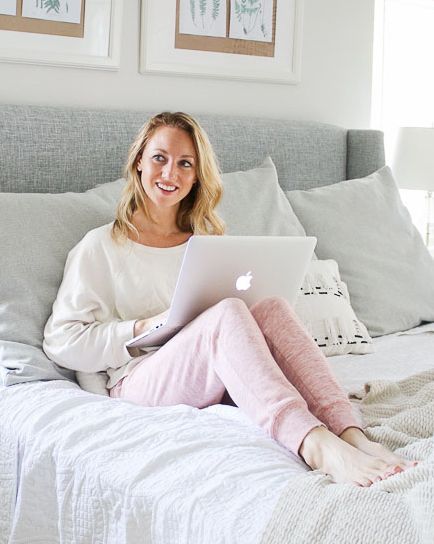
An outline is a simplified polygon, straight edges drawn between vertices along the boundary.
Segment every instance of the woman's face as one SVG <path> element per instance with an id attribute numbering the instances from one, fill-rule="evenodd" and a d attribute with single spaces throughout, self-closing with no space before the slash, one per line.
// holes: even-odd
<path id="1" fill-rule="evenodd" d="M 153 205 L 158 208 L 169 208 L 174 206 L 178 207 L 181 200 L 187 196 L 196 180 L 197 156 L 192 139 L 188 133 L 182 129 L 171 127 L 160 127 L 154 133 L 147 144 L 138 163 L 137 168 L 141 173 L 141 180 L 144 191 Z"/>

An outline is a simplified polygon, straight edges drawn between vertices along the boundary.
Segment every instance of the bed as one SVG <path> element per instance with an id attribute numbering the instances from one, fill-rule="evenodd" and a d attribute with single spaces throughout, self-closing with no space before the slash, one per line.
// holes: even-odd
<path id="1" fill-rule="evenodd" d="M 370 130 L 356 130 L 310 122 L 198 115 L 214 146 L 224 175 L 225 197 L 221 210 L 230 234 L 317 235 L 315 270 L 302 290 L 299 311 L 310 332 L 326 355 L 339 381 L 363 417 L 370 435 L 419 462 L 418 467 L 365 489 L 332 483 L 327 476 L 314 472 L 253 424 L 235 405 L 220 404 L 201 410 L 186 406 L 145 408 L 104 395 L 103 376 L 76 376 L 49 361 L 41 350 L 43 329 L 60 282 L 66 254 L 88 229 L 109 222 L 122 187 L 122 167 L 130 141 L 151 112 L 102 110 L 0 105 L 0 207 L 2 268 L 0 290 L 0 543 L 129 543 L 239 543 L 432 542 L 434 538 L 434 263 L 398 197 L 384 160 L 382 133 Z M 309 297 L 320 277 L 327 297 Z M 339 317 L 326 317 L 339 298 Z"/>

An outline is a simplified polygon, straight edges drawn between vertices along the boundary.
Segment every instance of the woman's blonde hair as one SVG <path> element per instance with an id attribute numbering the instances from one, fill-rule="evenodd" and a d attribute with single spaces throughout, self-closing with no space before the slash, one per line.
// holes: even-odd
<path id="1" fill-rule="evenodd" d="M 147 143 L 159 127 L 171 127 L 183 130 L 190 135 L 197 155 L 196 171 L 197 179 L 190 192 L 181 202 L 177 216 L 177 226 L 182 231 L 198 234 L 212 234 L 221 235 L 224 231 L 224 224 L 214 211 L 222 195 L 222 183 L 216 157 L 207 135 L 198 122 L 189 115 L 182 112 L 163 112 L 154 116 L 142 127 L 130 148 L 124 171 L 126 182 L 122 195 L 117 207 L 112 233 L 115 240 L 128 237 L 128 233 L 134 232 L 139 236 L 138 231 L 132 222 L 133 213 L 140 208 L 149 220 L 150 216 L 146 203 L 147 197 L 142 185 L 140 174 L 136 168 Z"/>

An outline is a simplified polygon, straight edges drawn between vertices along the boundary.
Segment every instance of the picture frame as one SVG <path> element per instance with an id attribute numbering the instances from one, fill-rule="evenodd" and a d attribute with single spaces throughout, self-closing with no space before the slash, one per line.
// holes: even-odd
<path id="1" fill-rule="evenodd" d="M 84 35 L 84 26 L 85 0 L 53 0 L 49 3 L 45 0 L 0 0 L 0 30 L 8 30 L 35 33 L 78 37 L 82 38 Z"/>
<path id="2" fill-rule="evenodd" d="M 0 31 L 0 62 L 55 65 L 59 66 L 111 70 L 119 69 L 120 59 L 121 31 L 123 7 L 123 0 L 86 0 L 84 15 L 84 34 L 82 38 L 78 37 L 20 31 L 4 30 Z"/>
<path id="3" fill-rule="evenodd" d="M 303 11 L 303 0 L 275 0 L 277 7 L 275 15 L 274 51 L 272 56 L 256 55 L 254 49 L 248 54 L 237 54 L 235 40 L 232 52 L 222 52 L 204 45 L 202 51 L 200 45 L 193 49 L 175 47 L 179 37 L 178 11 L 180 0 L 142 0 L 140 43 L 140 74 L 172 75 L 230 79 L 287 84 L 296 84 L 300 82 L 301 72 L 301 42 Z M 209 44 L 222 38 L 207 38 Z M 229 22 L 230 0 L 227 0 Z M 227 33 L 227 41 L 231 40 Z M 189 38 L 201 38 L 196 36 Z"/>

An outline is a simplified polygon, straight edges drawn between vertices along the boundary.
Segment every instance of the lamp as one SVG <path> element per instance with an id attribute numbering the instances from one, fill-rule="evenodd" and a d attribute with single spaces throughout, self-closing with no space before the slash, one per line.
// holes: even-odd
<path id="1" fill-rule="evenodd" d="M 407 189 L 422 190 L 426 191 L 427 213 L 426 246 L 430 245 L 430 225 L 431 209 L 434 187 L 434 128 L 412 127 L 404 127 L 399 129 L 395 148 L 394 157 L 392 161 L 392 169 L 397 183 L 400 188 Z"/>

